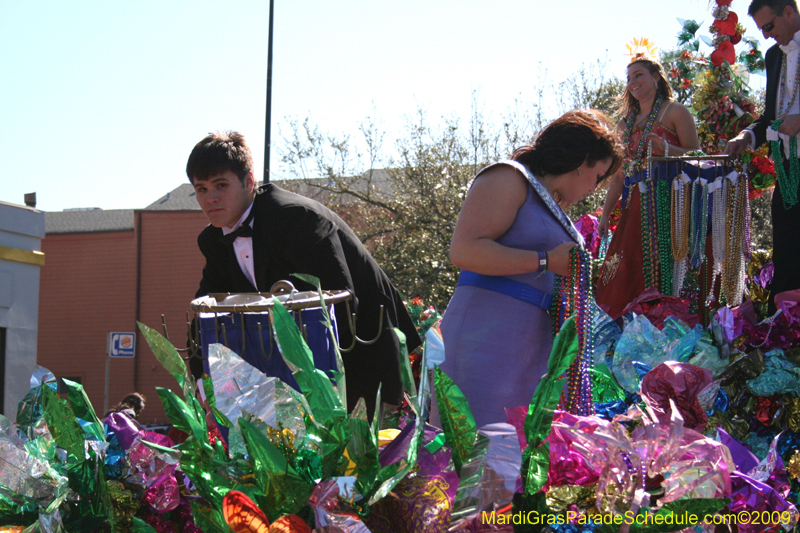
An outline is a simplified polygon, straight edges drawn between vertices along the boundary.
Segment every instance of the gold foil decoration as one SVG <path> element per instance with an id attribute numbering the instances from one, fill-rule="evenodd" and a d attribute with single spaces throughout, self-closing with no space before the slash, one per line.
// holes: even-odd
<path id="1" fill-rule="evenodd" d="M 784 409 L 785 423 L 794 434 L 800 431 L 800 398 L 794 397 L 789 397 L 784 399 Z"/>
<path id="2" fill-rule="evenodd" d="M 615 253 L 606 259 L 603 264 L 602 269 L 601 278 L 603 285 L 607 285 L 615 276 L 622 260 L 622 253 Z"/>
<path id="3" fill-rule="evenodd" d="M 546 497 L 546 503 L 554 512 L 561 512 L 566 511 L 571 505 L 576 505 L 581 509 L 585 509 L 594 508 L 596 497 L 595 485 L 586 487 L 578 485 L 563 485 L 565 486 L 551 487 L 547 490 Z"/>
<path id="4" fill-rule="evenodd" d="M 800 479 L 800 452 L 796 451 L 790 459 L 786 466 L 786 470 L 791 477 L 795 479 Z"/>

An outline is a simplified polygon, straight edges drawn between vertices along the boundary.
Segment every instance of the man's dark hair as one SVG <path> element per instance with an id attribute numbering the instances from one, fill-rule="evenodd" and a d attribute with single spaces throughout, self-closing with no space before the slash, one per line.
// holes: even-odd
<path id="1" fill-rule="evenodd" d="M 748 14 L 751 18 L 760 10 L 764 7 L 769 7 L 776 15 L 782 12 L 786 6 L 791 6 L 796 13 L 798 10 L 796 0 L 753 0 L 748 9 Z"/>
<path id="2" fill-rule="evenodd" d="M 243 135 L 234 131 L 213 132 L 196 144 L 189 157 L 186 168 L 186 172 L 190 182 L 194 183 L 194 180 L 205 180 L 228 171 L 235 173 L 243 183 L 246 176 L 253 171 L 253 162 L 249 147 Z"/>

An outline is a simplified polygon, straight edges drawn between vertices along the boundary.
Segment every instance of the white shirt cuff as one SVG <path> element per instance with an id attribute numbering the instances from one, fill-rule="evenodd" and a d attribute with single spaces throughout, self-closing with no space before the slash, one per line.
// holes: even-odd
<path id="1" fill-rule="evenodd" d="M 748 146 L 750 150 L 755 150 L 756 146 L 755 145 L 755 141 L 756 137 L 754 132 L 750 129 L 744 129 L 743 132 L 747 132 L 749 135 L 749 146 Z"/>

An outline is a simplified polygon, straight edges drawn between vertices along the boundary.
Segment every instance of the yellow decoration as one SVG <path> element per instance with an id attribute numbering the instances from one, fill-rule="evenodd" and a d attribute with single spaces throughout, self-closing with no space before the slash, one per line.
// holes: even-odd
<path id="1" fill-rule="evenodd" d="M 391 442 L 400 434 L 400 429 L 395 429 L 389 428 L 380 430 L 378 436 L 379 443 L 379 447 L 383 447 Z"/>
<path id="2" fill-rule="evenodd" d="M 630 62 L 632 63 L 639 60 L 658 61 L 657 54 L 656 56 L 657 48 L 654 43 L 645 37 L 631 39 L 633 40 L 626 45 L 629 54 L 631 58 Z"/>
<path id="3" fill-rule="evenodd" d="M 278 449 L 284 451 L 284 453 L 289 452 L 293 454 L 297 451 L 294 445 L 295 436 L 293 432 L 287 428 L 275 428 L 268 425 L 267 430 L 268 438 Z"/>
<path id="4" fill-rule="evenodd" d="M 796 451 L 790 459 L 786 466 L 786 470 L 790 476 L 795 479 L 800 479 L 800 452 Z"/>
<path id="5" fill-rule="evenodd" d="M 45 256 L 43 252 L 26 250 L 12 247 L 0 246 L 0 259 L 5 260 L 40 266 L 44 266 L 45 262 Z"/>
<path id="6" fill-rule="evenodd" d="M 595 504 L 596 496 L 596 490 L 595 486 L 586 487 L 578 485 L 563 485 L 565 486 L 551 487 L 547 490 L 546 497 L 546 503 L 554 512 L 561 512 L 565 511 L 573 505 L 577 505 L 581 510 L 593 509 Z"/>
<path id="7" fill-rule="evenodd" d="M 791 397 L 785 400 L 784 409 L 785 421 L 791 431 L 797 433 L 800 429 L 800 398 Z"/>
<path id="8" fill-rule="evenodd" d="M 383 447 L 391 442 L 400 434 L 400 429 L 386 429 L 380 430 L 378 435 L 379 447 Z M 344 475 L 348 476 L 353 475 L 356 465 L 349 456 L 346 448 L 343 454 L 347 459 L 348 463 L 346 467 Z"/>

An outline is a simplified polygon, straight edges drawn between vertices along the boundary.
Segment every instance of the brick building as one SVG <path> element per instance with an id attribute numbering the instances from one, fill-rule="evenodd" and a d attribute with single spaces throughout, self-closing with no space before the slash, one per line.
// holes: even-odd
<path id="1" fill-rule="evenodd" d="M 160 331 L 163 313 L 172 341 L 179 347 L 184 347 L 186 336 L 186 313 L 197 288 L 204 262 L 196 244 L 196 237 L 208 222 L 197 205 L 191 185 L 184 184 L 145 208 L 138 210 L 76 210 L 46 213 L 46 234 L 41 247 L 48 261 L 41 271 L 37 363 L 51 370 L 58 378 L 68 378 L 82 383 L 97 412 L 104 410 L 107 354 L 107 337 L 109 332 L 137 332 L 135 355 L 132 359 L 114 358 L 110 359 L 109 408 L 130 392 L 139 391 L 149 398 L 141 419 L 143 423 L 163 423 L 167 421 L 155 390 L 156 386 L 176 389 L 176 383 L 153 356 L 136 326 L 137 320 Z"/>
<path id="2" fill-rule="evenodd" d="M 48 261 L 41 269 L 37 363 L 49 369 L 59 378 L 66 378 L 82 383 L 96 411 L 105 411 L 105 395 L 108 332 L 136 332 L 135 356 L 131 359 L 111 358 L 107 407 L 112 406 L 128 393 L 138 391 L 148 396 L 147 406 L 140 417 L 141 422 L 161 424 L 168 422 L 155 390 L 156 386 L 176 389 L 176 383 L 155 358 L 136 327 L 137 321 L 162 332 L 162 313 L 171 339 L 178 348 L 184 348 L 186 340 L 186 315 L 200 281 L 204 260 L 196 244 L 197 237 L 208 221 L 197 204 L 193 187 L 186 182 L 142 210 L 73 210 L 46 213 L 46 234 L 40 245 Z M 323 203 L 331 199 L 324 189 L 313 186 L 319 180 L 293 180 L 276 184 Z M 374 170 L 360 180 L 356 187 L 386 186 L 388 173 Z M 337 208 L 352 225 L 357 226 L 359 221 L 347 216 L 347 198 Z"/>

